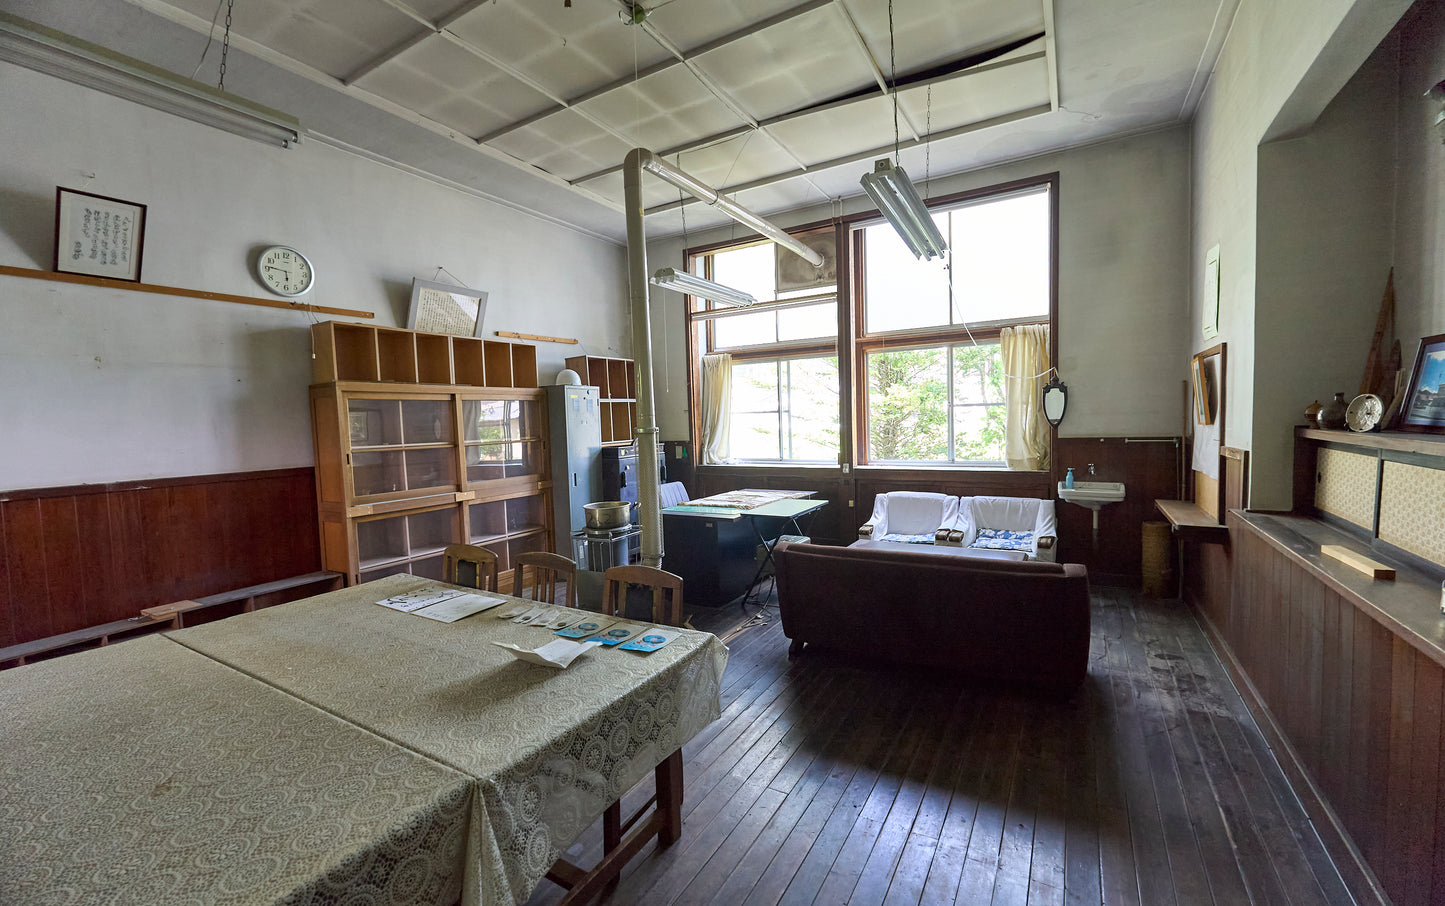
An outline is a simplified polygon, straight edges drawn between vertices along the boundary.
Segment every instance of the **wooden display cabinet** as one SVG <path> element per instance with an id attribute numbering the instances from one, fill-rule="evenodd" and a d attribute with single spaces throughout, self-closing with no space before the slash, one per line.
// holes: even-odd
<path id="1" fill-rule="evenodd" d="M 613 446 L 629 445 L 634 441 L 636 424 L 636 382 L 634 361 L 629 359 L 589 356 L 578 356 L 565 359 L 566 367 L 577 372 L 585 385 L 598 386 L 602 417 L 602 441 L 604 445 Z"/>
<path id="2" fill-rule="evenodd" d="M 334 381 L 313 385 L 310 391 L 323 567 L 344 573 L 352 584 L 404 572 L 440 579 L 442 552 L 449 543 L 466 542 L 486 547 L 498 554 L 501 589 L 509 590 L 514 557 L 527 550 L 550 550 L 551 486 L 543 391 L 534 387 L 481 387 L 465 384 Z M 431 338 L 408 347 L 396 341 L 392 351 L 411 349 L 414 353 L 389 356 L 391 364 L 382 365 L 380 343 L 370 347 L 377 356 L 356 356 L 346 341 L 330 348 L 332 368 L 345 361 L 377 364 L 376 374 L 398 373 L 401 365 L 422 376 L 428 357 L 418 351 L 441 346 Z M 485 341 L 469 340 L 446 348 L 476 352 L 478 366 L 486 361 Z M 327 338 L 353 333 L 349 325 L 333 325 Z"/>

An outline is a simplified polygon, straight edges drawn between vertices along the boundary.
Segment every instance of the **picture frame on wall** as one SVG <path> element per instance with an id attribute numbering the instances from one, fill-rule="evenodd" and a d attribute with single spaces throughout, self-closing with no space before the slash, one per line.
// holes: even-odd
<path id="1" fill-rule="evenodd" d="M 482 336 L 483 324 L 489 292 L 470 289 L 457 285 L 434 282 L 414 278 L 409 306 L 407 329 L 460 336 Z"/>
<path id="2" fill-rule="evenodd" d="M 1445 334 L 1421 338 L 1406 395 L 1401 408 L 1400 430 L 1415 432 L 1445 434 Z"/>
<path id="3" fill-rule="evenodd" d="M 56 226 L 53 271 L 140 283 L 147 205 L 57 186 L 56 199 Z"/>

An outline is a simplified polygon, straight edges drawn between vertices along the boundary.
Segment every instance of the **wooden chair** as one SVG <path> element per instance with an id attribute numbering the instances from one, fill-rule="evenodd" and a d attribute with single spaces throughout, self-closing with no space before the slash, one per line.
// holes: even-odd
<path id="1" fill-rule="evenodd" d="M 443 581 L 452 584 L 475 588 L 487 591 L 498 591 L 498 568 L 496 554 L 484 548 L 463 544 L 448 545 L 443 554 Z"/>
<path id="2" fill-rule="evenodd" d="M 682 626 L 683 617 L 683 579 L 675 574 L 656 568 L 637 565 L 609 567 L 604 573 L 604 592 L 602 610 L 603 615 L 624 616 L 628 585 L 651 587 L 653 598 L 652 622 L 672 626 Z M 625 822 L 621 817 L 620 801 L 613 801 L 603 813 L 604 853 L 610 853 L 620 845 L 623 834 L 635 824 L 651 806 L 661 807 L 658 796 L 654 795 Z M 677 813 L 674 817 L 680 822 L 680 801 L 670 805 Z"/>
<path id="3" fill-rule="evenodd" d="M 565 580 L 566 590 L 565 606 L 577 608 L 576 564 L 566 556 L 544 551 L 524 552 L 514 558 L 513 585 L 513 596 L 520 598 L 525 597 L 526 582 L 525 578 L 527 567 L 532 567 L 532 600 L 556 603 L 558 583 Z"/>
<path id="4" fill-rule="evenodd" d="M 652 622 L 672 626 L 681 626 L 683 619 L 683 579 L 679 576 L 657 568 L 635 565 L 611 567 L 604 572 L 604 592 L 602 610 L 603 615 L 625 616 L 626 589 L 628 585 L 638 585 L 651 588 L 653 600 Z"/>

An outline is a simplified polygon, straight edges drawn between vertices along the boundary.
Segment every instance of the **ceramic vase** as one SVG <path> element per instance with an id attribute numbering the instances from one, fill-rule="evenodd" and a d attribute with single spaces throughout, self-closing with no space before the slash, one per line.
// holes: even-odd
<path id="1" fill-rule="evenodd" d="M 1348 405 L 1343 392 L 1336 392 L 1332 400 L 1319 411 L 1319 423 L 1321 428 L 1329 430 L 1342 430 L 1346 428 L 1346 414 Z"/>

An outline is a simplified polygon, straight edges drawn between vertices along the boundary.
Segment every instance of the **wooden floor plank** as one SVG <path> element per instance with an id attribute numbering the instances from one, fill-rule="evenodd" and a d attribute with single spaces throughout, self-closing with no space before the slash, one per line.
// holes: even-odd
<path id="1" fill-rule="evenodd" d="M 723 685 L 723 716 L 687 747 L 683 836 L 672 847 L 646 849 L 625 869 L 617 889 L 599 901 L 617 906 L 729 906 L 1018 903 L 1033 906 L 1154 906 L 1158 904 L 1320 904 L 1348 902 L 1341 882 L 1273 757 L 1190 611 L 1176 601 L 1159 601 L 1121 590 L 1094 589 L 1089 677 L 1077 696 L 1063 703 L 967 682 L 950 674 L 906 669 L 812 650 L 790 661 L 778 621 L 736 635 Z M 596 825 L 567 854 L 596 857 L 601 841 Z M 544 881 L 528 906 L 556 904 L 562 891 Z M 704 615 L 724 630 L 743 613 Z M 629 805 L 643 801 L 642 786 L 624 798 Z"/>

